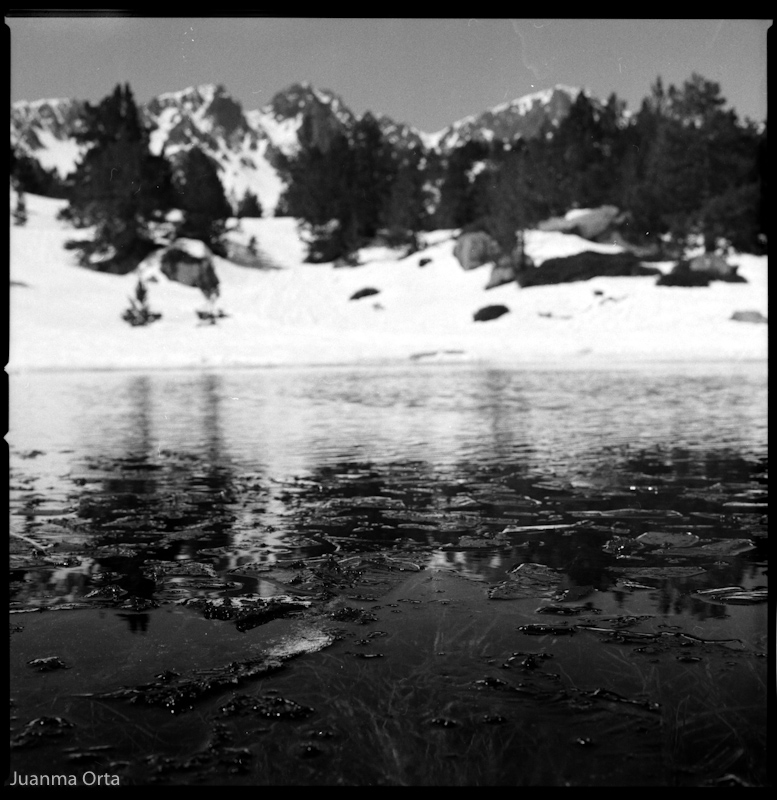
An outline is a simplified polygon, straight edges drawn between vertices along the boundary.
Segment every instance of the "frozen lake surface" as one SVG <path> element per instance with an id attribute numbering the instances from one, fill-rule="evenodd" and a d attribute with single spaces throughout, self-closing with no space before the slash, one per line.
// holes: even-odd
<path id="1" fill-rule="evenodd" d="M 10 376 L 10 469 L 12 770 L 29 774 L 111 773 L 124 783 L 642 785 L 764 785 L 766 774 L 767 374 L 763 363 L 655 364 L 620 370 L 493 368 L 469 364 L 414 364 L 408 366 L 180 371 L 30 372 Z"/>

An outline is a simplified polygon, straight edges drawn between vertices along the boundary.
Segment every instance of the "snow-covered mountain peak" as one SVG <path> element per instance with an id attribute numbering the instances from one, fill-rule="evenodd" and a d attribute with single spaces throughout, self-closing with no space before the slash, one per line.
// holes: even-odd
<path id="1" fill-rule="evenodd" d="M 488 141 L 497 138 L 509 141 L 517 137 L 530 138 L 537 135 L 544 124 L 549 123 L 555 126 L 565 117 L 581 89 L 559 84 L 554 87 L 529 94 L 500 104 L 490 109 L 475 115 L 470 115 L 461 119 L 439 132 L 426 135 L 426 142 L 443 152 L 448 152 L 466 140 L 478 139 Z"/>
<path id="2" fill-rule="evenodd" d="M 309 82 L 305 81 L 300 83 L 296 83 L 277 93 L 263 110 L 264 113 L 270 113 L 278 121 L 298 117 L 303 114 L 310 113 L 317 107 L 326 107 L 337 119 L 346 124 L 352 124 L 355 116 L 345 104 L 340 96 L 328 89 L 316 89 Z"/>
<path id="3" fill-rule="evenodd" d="M 492 113 L 497 114 L 509 110 L 517 111 L 520 114 L 527 114 L 535 105 L 544 106 L 549 106 L 553 101 L 554 96 L 558 91 L 574 100 L 582 90 L 586 95 L 587 91 L 561 84 L 558 84 L 553 87 L 537 91 L 498 105 L 491 109 Z"/>
<path id="4" fill-rule="evenodd" d="M 71 135 L 70 127 L 82 115 L 85 103 L 81 101 L 64 98 L 55 98 L 51 99 L 41 99 L 33 101 L 17 101 L 12 104 L 11 124 L 12 136 L 15 131 L 18 135 L 31 126 L 47 129 L 56 135 Z"/>
<path id="5" fill-rule="evenodd" d="M 18 101 L 12 104 L 11 115 L 11 144 L 18 152 L 36 157 L 43 168 L 48 170 L 55 169 L 62 178 L 68 174 L 82 153 L 83 148 L 75 142 L 74 135 L 80 123 L 85 105 L 83 101 L 64 98 Z"/>
<path id="6" fill-rule="evenodd" d="M 195 86 L 191 86 L 181 90 L 163 93 L 152 99 L 146 106 L 148 108 L 163 107 L 174 105 L 191 109 L 197 109 L 210 102 L 218 94 L 227 93 L 223 86 L 210 83 Z"/>
<path id="7" fill-rule="evenodd" d="M 151 151 L 171 156 L 197 145 L 219 165 L 219 174 L 227 194 L 234 204 L 249 190 L 258 197 L 266 214 L 272 213 L 283 190 L 283 179 L 279 170 L 284 158 L 293 156 L 301 149 L 315 147 L 326 150 L 337 135 L 349 136 L 358 118 L 334 91 L 314 87 L 310 81 L 300 81 L 278 92 L 259 110 L 245 111 L 221 83 L 206 83 L 159 95 L 139 107 L 149 129 Z M 479 114 L 468 116 L 431 135 L 381 114 L 374 114 L 384 135 L 394 146 L 433 149 L 445 154 L 468 140 L 512 139 L 537 135 L 545 124 L 557 125 L 566 115 L 580 90 L 571 86 L 558 85 L 501 104 Z M 71 172 L 84 150 L 73 138 L 86 104 L 78 100 L 54 99 L 14 103 L 11 118 L 12 143 L 19 151 L 37 159 L 46 168 L 56 167 L 62 178 Z"/>

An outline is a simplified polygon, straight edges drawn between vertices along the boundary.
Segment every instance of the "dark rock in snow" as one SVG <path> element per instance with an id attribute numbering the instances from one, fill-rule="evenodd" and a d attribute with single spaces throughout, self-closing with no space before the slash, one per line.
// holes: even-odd
<path id="1" fill-rule="evenodd" d="M 690 270 L 694 272 L 699 272 L 706 273 L 719 279 L 724 280 L 733 278 L 737 273 L 737 267 L 728 263 L 723 256 L 715 253 L 705 253 L 692 259 L 689 263 Z"/>
<path id="2" fill-rule="evenodd" d="M 631 253 L 608 254 L 591 251 L 586 251 L 581 253 L 567 257 L 548 259 L 536 268 L 522 270 L 517 277 L 518 284 L 523 288 L 540 285 L 546 285 L 588 280 L 595 277 L 612 277 L 661 275 L 659 268 L 643 266 L 638 257 Z"/>
<path id="3" fill-rule="evenodd" d="M 488 289 L 516 281 L 521 267 L 520 263 L 510 256 L 500 257 L 493 265 L 489 281 L 484 288 Z"/>
<path id="4" fill-rule="evenodd" d="M 732 321 L 736 321 L 754 323 L 768 323 L 768 319 L 761 312 L 752 310 L 748 310 L 744 311 L 735 311 L 730 318 Z"/>
<path id="5" fill-rule="evenodd" d="M 487 321 L 496 319 L 505 314 L 509 313 L 509 309 L 503 305 L 491 305 L 479 309 L 473 316 L 474 321 Z"/>
<path id="6" fill-rule="evenodd" d="M 219 293 L 219 281 L 213 265 L 212 254 L 205 244 L 197 240 L 182 238 L 177 240 L 163 251 L 160 258 L 160 268 L 163 274 L 171 280 L 200 289 L 208 297 L 216 297 Z"/>
<path id="7" fill-rule="evenodd" d="M 678 286 L 685 287 L 708 286 L 711 281 L 716 280 L 731 282 L 747 282 L 744 278 L 737 274 L 737 267 L 723 263 L 700 260 L 705 257 L 700 257 L 691 261 L 681 260 L 673 268 L 670 273 L 659 278 L 656 285 L 665 286 Z M 705 268 L 704 264 L 710 264 L 709 268 Z"/>
<path id="8" fill-rule="evenodd" d="M 352 300 L 357 300 L 361 298 L 378 294 L 379 290 L 371 287 L 367 287 L 354 293 L 349 299 Z"/>
<path id="9" fill-rule="evenodd" d="M 501 249 L 495 240 L 488 234 L 482 231 L 474 231 L 461 234 L 458 238 L 453 253 L 463 268 L 468 271 L 496 260 L 501 254 Z"/>
<path id="10" fill-rule="evenodd" d="M 454 250 L 454 255 L 465 270 L 471 270 L 486 264 L 492 264 L 491 275 L 485 288 L 490 289 L 516 280 L 523 271 L 532 269 L 534 265 L 529 257 L 525 253 L 520 243 L 509 253 L 505 253 L 493 237 L 483 231 L 473 231 L 463 233 L 458 237 Z"/>

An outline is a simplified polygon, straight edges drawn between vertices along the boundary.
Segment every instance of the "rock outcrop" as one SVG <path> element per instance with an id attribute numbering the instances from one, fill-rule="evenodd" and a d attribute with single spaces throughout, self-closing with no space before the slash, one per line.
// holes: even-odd
<path id="1" fill-rule="evenodd" d="M 586 251 L 572 256 L 549 259 L 543 262 L 539 267 L 522 271 L 518 275 L 517 282 L 523 289 L 532 286 L 554 284 L 588 280 L 595 277 L 624 277 L 662 275 L 658 268 L 644 266 L 633 253 L 621 253 L 611 254 Z"/>
<path id="2" fill-rule="evenodd" d="M 494 288 L 505 284 L 514 282 L 518 283 L 521 274 L 526 271 L 535 269 L 534 264 L 530 257 L 518 247 L 511 255 L 504 256 L 500 256 L 493 265 L 490 278 L 485 287 L 487 289 Z"/>
<path id="3" fill-rule="evenodd" d="M 494 262 L 501 254 L 501 249 L 495 240 L 488 234 L 482 231 L 463 232 L 457 239 L 453 253 L 463 269 L 469 271 L 485 264 Z"/>
<path id="4" fill-rule="evenodd" d="M 710 276 L 714 275 L 723 280 L 736 275 L 737 271 L 737 267 L 728 263 L 722 255 L 714 253 L 705 253 L 690 260 L 689 265 L 690 270 L 694 272 L 700 272 L 709 274 Z"/>
<path id="5" fill-rule="evenodd" d="M 730 318 L 732 321 L 736 321 L 752 323 L 768 323 L 768 319 L 761 312 L 754 310 L 746 310 L 742 311 L 735 311 Z"/>
<path id="6" fill-rule="evenodd" d="M 538 224 L 538 229 L 545 231 L 558 231 L 578 235 L 594 242 L 609 232 L 621 221 L 623 216 L 617 207 L 610 205 L 605 205 L 595 209 L 573 210 L 563 217 L 553 217 Z"/>
<path id="7" fill-rule="evenodd" d="M 179 238 L 161 252 L 160 257 L 160 270 L 168 279 L 200 289 L 207 298 L 213 298 L 219 296 L 219 280 L 214 269 L 212 252 L 204 243 L 198 240 Z"/>
<path id="8" fill-rule="evenodd" d="M 453 252 L 463 269 L 468 271 L 487 264 L 492 264 L 491 275 L 485 288 L 490 289 L 508 283 L 516 281 L 520 273 L 527 269 L 533 269 L 533 264 L 520 244 L 509 254 L 505 254 L 494 238 L 484 231 L 463 232 L 458 238 Z"/>
<path id="9" fill-rule="evenodd" d="M 706 287 L 714 280 L 719 280 L 727 282 L 747 282 L 744 278 L 737 274 L 737 267 L 726 263 L 724 259 L 713 254 L 706 254 L 691 261 L 685 260 L 679 261 L 668 274 L 661 276 L 657 282 L 659 286 Z"/>

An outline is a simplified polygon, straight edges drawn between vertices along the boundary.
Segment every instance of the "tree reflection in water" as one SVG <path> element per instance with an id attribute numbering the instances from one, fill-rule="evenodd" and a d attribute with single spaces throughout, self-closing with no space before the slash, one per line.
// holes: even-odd
<path id="1" fill-rule="evenodd" d="M 678 734 L 706 745 L 707 689 L 712 685 L 732 710 L 742 699 L 724 681 L 750 664 L 756 677 L 767 625 L 767 604 L 735 606 L 698 592 L 727 585 L 755 589 L 766 584 L 766 472 L 765 383 L 758 377 L 570 373 L 472 368 L 430 369 L 334 370 L 33 376 L 17 392 L 11 435 L 11 528 L 20 536 L 12 553 L 11 603 L 14 611 L 51 606 L 91 606 L 116 616 L 122 639 L 142 648 L 163 630 L 175 639 L 172 605 L 188 599 L 263 598 L 310 583 L 309 597 L 316 598 L 322 573 L 331 586 L 360 559 L 425 566 L 414 586 L 422 598 L 406 612 L 433 617 L 439 597 L 423 595 L 423 577 L 439 572 L 472 589 L 484 616 L 512 620 L 503 635 L 506 648 L 551 648 L 569 678 L 568 699 L 592 699 L 575 693 L 575 685 L 632 692 L 660 676 L 667 709 L 691 696 L 700 709 L 688 723 L 677 713 Z M 488 589 L 513 579 L 515 568 L 527 562 L 545 566 L 538 573 L 558 575 L 553 603 L 583 608 L 592 619 L 578 635 L 525 641 L 516 621 L 545 622 L 537 596 L 490 600 Z M 650 645 L 590 630 L 626 617 L 646 620 L 640 631 Z M 695 660 L 682 661 L 677 631 L 712 640 L 740 639 L 747 644 L 724 651 L 718 643 L 693 642 Z M 672 536 L 692 533 L 693 545 L 673 549 L 637 540 L 644 533 Z M 746 542 L 742 550 L 703 551 L 707 543 Z M 742 691 L 755 708 L 762 697 L 755 678 Z M 310 607 L 330 624 L 327 592 Z M 386 611 L 380 624 L 405 623 L 400 606 Z M 385 661 L 389 670 L 402 661 L 396 648 Z M 510 680 L 528 680 L 517 664 Z M 568 628 L 579 617 L 559 620 Z"/>

